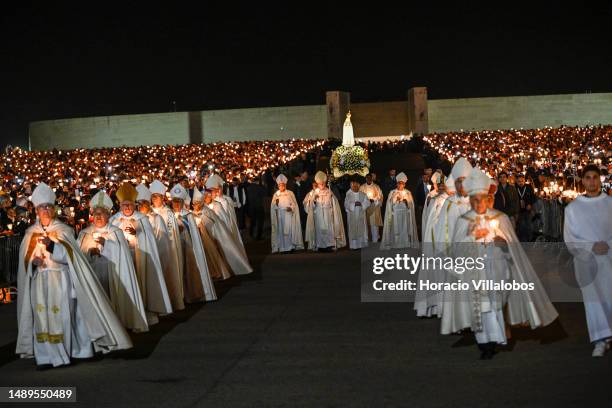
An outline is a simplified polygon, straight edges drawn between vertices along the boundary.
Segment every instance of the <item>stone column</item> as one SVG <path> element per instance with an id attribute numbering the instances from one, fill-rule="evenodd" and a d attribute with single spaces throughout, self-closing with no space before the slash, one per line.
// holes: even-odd
<path id="1" fill-rule="evenodd" d="M 342 139 L 342 131 L 344 122 L 346 115 L 350 108 L 350 92 L 336 91 L 326 91 L 327 117 L 327 133 L 329 139 Z"/>
<path id="2" fill-rule="evenodd" d="M 428 133 L 428 112 L 427 105 L 428 101 L 427 96 L 427 87 L 414 87 L 408 90 L 409 119 L 410 129 L 415 135 L 424 135 Z"/>

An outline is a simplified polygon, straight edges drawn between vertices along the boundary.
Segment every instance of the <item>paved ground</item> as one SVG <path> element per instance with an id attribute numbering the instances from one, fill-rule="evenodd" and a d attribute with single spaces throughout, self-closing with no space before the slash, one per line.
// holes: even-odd
<path id="1" fill-rule="evenodd" d="M 582 304 L 559 304 L 560 323 L 539 331 L 515 330 L 513 343 L 491 361 L 480 361 L 473 341 L 459 336 L 439 336 L 437 320 L 418 320 L 412 311 L 412 303 L 360 303 L 359 253 L 344 250 L 336 254 L 298 254 L 252 257 L 258 271 L 253 276 L 224 285 L 222 298 L 216 303 L 197 306 L 167 318 L 150 332 L 135 336 L 135 350 L 58 369 L 36 371 L 33 360 L 18 360 L 13 355 L 16 330 L 14 306 L 0 307 L 0 385 L 40 385 L 77 386 L 79 405 L 85 406 L 142 407 L 309 406 L 408 406 L 417 407 L 508 406 L 588 406 L 596 402 L 608 407 L 612 392 L 612 354 L 600 360 L 591 358 Z M 249 253 L 267 253 L 265 245 L 250 245 Z"/>

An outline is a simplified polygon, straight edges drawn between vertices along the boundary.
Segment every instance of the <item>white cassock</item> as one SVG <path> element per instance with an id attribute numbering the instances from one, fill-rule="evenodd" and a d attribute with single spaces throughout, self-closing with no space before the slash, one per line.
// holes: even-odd
<path id="1" fill-rule="evenodd" d="M 479 270 L 477 263 L 465 264 L 465 272 L 455 268 L 446 269 L 448 275 L 447 282 L 459 279 L 463 282 L 471 282 L 485 280 L 524 283 L 534 283 L 534 290 L 476 290 L 473 284 L 469 291 L 445 291 L 444 296 L 441 329 L 441 334 L 451 334 L 470 327 L 474 333 L 478 343 L 494 342 L 500 344 L 506 343 L 505 320 L 503 309 L 507 306 L 506 314 L 509 325 L 521 325 L 528 324 L 533 329 L 545 326 L 553 322 L 558 316 L 522 247 L 507 216 L 500 211 L 489 209 L 481 216 L 471 210 L 458 219 L 452 240 L 451 256 L 455 259 L 469 257 L 475 259 L 479 257 L 483 258 L 484 268 Z M 470 232 L 473 225 L 489 229 L 489 235 L 476 241 Z M 507 252 L 492 243 L 495 234 L 507 241 Z M 498 220 L 499 226 L 494 230 L 490 225 L 491 220 Z"/>
<path id="2" fill-rule="evenodd" d="M 36 358 L 37 365 L 50 364 L 54 366 L 69 364 L 71 357 L 80 358 L 91 358 L 96 350 L 105 353 L 115 350 L 132 348 L 131 340 L 113 310 L 109 300 L 88 261 L 81 251 L 74 237 L 72 228 L 54 219 L 45 231 L 38 221 L 27 230 L 21 244 L 18 271 L 18 295 L 17 302 L 18 334 L 16 352 L 23 358 Z M 36 242 L 46 233 L 54 243 L 53 253 L 49 253 L 43 245 Z M 43 255 L 45 262 L 42 266 L 36 267 L 32 264 L 32 257 Z"/>
<path id="3" fill-rule="evenodd" d="M 361 191 L 357 192 L 350 190 L 346 193 L 344 204 L 347 216 L 349 248 L 356 249 L 363 248 L 368 246 L 367 208 L 371 205 L 367 194 Z M 360 202 L 360 206 L 355 204 Z"/>
<path id="4" fill-rule="evenodd" d="M 217 246 L 220 250 L 234 275 L 243 275 L 251 273 L 253 270 L 249 263 L 248 259 L 244 253 L 242 248 L 235 241 L 231 233 L 224 222 L 220 219 L 214 211 L 204 204 L 201 212 L 196 215 L 196 221 L 199 220 L 200 228 L 204 227 L 215 242 Z"/>
<path id="5" fill-rule="evenodd" d="M 287 252 L 293 250 L 299 250 L 304 248 L 302 235 L 302 231 L 298 204 L 292 191 L 286 190 L 283 192 L 278 191 L 272 196 L 271 209 L 271 243 L 272 253 L 279 252 Z M 291 211 L 287 211 L 290 207 Z"/>
<path id="6" fill-rule="evenodd" d="M 217 300 L 217 296 L 209 270 L 200 233 L 193 214 L 183 208 L 179 214 L 173 213 L 179 226 L 180 234 L 182 241 L 184 265 L 184 287 L 185 297 L 187 302 L 209 301 Z"/>
<path id="7" fill-rule="evenodd" d="M 124 235 L 129 245 L 139 282 L 142 296 L 147 312 L 147 320 L 149 325 L 158 323 L 158 315 L 173 313 L 169 296 L 153 230 L 146 216 L 136 211 L 128 217 L 119 212 L 110 218 L 109 223 L 124 231 Z M 136 230 L 136 236 L 128 234 L 125 230 L 129 225 Z"/>
<path id="8" fill-rule="evenodd" d="M 582 292 L 590 338 L 594 342 L 612 337 L 612 197 L 602 193 L 597 197 L 591 198 L 581 195 L 565 208 L 564 240 L 569 250 L 573 255 L 576 277 Z M 601 241 L 606 242 L 611 249 L 604 255 L 595 255 L 592 250 L 593 244 Z"/>
<path id="9" fill-rule="evenodd" d="M 182 249 L 176 221 L 170 209 L 164 206 L 146 214 L 153 230 L 166 283 L 173 310 L 183 310 L 185 307 L 184 301 L 183 280 L 183 268 Z"/>
<path id="10" fill-rule="evenodd" d="M 383 200 L 383 195 L 382 191 L 378 185 L 374 183 L 370 184 L 365 184 L 361 185 L 360 190 L 366 194 L 370 200 L 374 200 L 370 204 L 367 210 L 367 220 L 371 235 L 372 242 L 378 242 L 379 238 L 379 227 L 383 226 L 382 214 L 381 213 L 381 207 Z"/>
<path id="11" fill-rule="evenodd" d="M 384 226 L 380 249 L 385 250 L 393 248 L 417 248 L 419 245 L 414 203 L 411 192 L 405 189 L 400 191 L 396 189 L 391 191 L 387 199 Z M 408 206 L 403 202 L 404 198 L 408 201 Z"/>
<path id="12" fill-rule="evenodd" d="M 444 204 L 449 196 L 445 193 L 441 193 L 432 199 L 424 213 L 427 211 L 427 217 L 422 227 L 422 252 L 427 257 L 432 257 L 436 255 L 433 247 L 434 237 L 434 229 Z M 415 294 L 415 300 L 414 309 L 418 317 L 430 317 L 436 315 L 441 317 L 441 310 L 438 306 L 442 300 L 440 291 L 431 291 L 421 290 L 418 285 Z M 445 275 L 443 271 L 436 269 L 428 269 L 420 268 L 418 275 L 418 282 L 429 280 L 437 282 L 442 282 Z"/>
<path id="13" fill-rule="evenodd" d="M 108 224 L 102 228 L 98 228 L 93 225 L 81 231 L 77 240 L 81 249 L 89 261 L 101 284 L 109 298 L 114 311 L 125 327 L 138 332 L 148 331 L 148 327 L 145 308 L 140 291 L 140 287 L 128 244 L 121 229 Z M 100 251 L 100 255 L 89 255 L 89 250 L 97 247 Z M 105 240 L 103 247 L 94 241 L 98 236 Z"/>
<path id="14" fill-rule="evenodd" d="M 346 246 L 346 241 L 343 222 L 339 202 L 329 188 L 322 189 L 324 190 L 316 189 L 310 192 L 304 200 L 304 207 L 308 214 L 305 235 L 309 249 L 314 250 L 321 248 L 330 248 L 337 249 Z M 314 195 L 318 195 L 317 199 Z"/>

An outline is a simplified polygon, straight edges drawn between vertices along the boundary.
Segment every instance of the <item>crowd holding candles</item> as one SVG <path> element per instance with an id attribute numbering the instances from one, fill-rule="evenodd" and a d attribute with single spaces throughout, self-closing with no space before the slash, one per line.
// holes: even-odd
<path id="1" fill-rule="evenodd" d="M 612 171 L 612 125 L 592 126 L 576 127 L 564 126 L 557 128 L 493 130 L 434 133 L 425 136 L 424 140 L 443 158 L 452 162 L 456 157 L 466 157 L 474 164 L 493 177 L 504 171 L 513 175 L 524 174 L 538 196 L 545 198 L 560 198 L 566 200 L 573 200 L 583 189 L 578 176 L 586 164 L 594 164 L 602 168 L 602 184 L 607 191 L 612 187 L 609 182 L 609 175 Z"/>
<path id="2" fill-rule="evenodd" d="M 602 196 L 610 193 L 609 178 L 612 126 L 592 126 L 515 130 L 435 133 L 422 137 L 430 165 L 412 192 L 407 187 L 407 174 L 393 170 L 380 182 L 374 174 L 349 176 L 350 187 L 342 191 L 325 171 L 314 172 L 315 156 L 328 146 L 325 140 L 264 141 L 34 152 L 14 149 L 1 156 L 0 223 L 4 234 L 24 234 L 20 252 L 18 311 L 20 325 L 17 352 L 24 357 L 35 357 L 39 365 L 69 365 L 71 357 L 90 357 L 95 350 L 105 352 L 132 347 L 128 331 L 146 331 L 163 316 L 184 308 L 189 303 L 217 300 L 214 282 L 252 272 L 243 242 L 244 222 L 240 213 L 245 194 L 251 226 L 257 225 L 261 237 L 262 197 L 270 197 L 271 252 L 290 253 L 300 249 L 331 253 L 346 246 L 356 250 L 376 243 L 382 250 L 419 248 L 431 255 L 453 255 L 456 243 L 508 244 L 533 239 L 534 216 L 542 202 L 553 201 L 563 206 L 593 191 L 581 178 L 585 170 L 596 171 Z M 484 359 L 492 358 L 496 344 L 507 344 L 502 309 L 509 303 L 477 303 L 490 309 L 464 310 L 470 303 L 443 293 L 419 293 L 415 305 L 417 316 L 442 318 L 442 334 L 473 328 Z M 509 324 L 550 325 L 558 314 L 543 291 L 509 304 L 515 311 Z M 539 283 L 524 253 L 514 245 L 503 254 L 486 246 L 477 250 L 522 267 L 520 273 L 513 270 L 519 280 Z M 413 139 L 367 144 L 372 151 L 408 151 L 417 141 Z M 80 349 L 70 350 L 70 337 L 77 339 Z M 451 171 L 443 173 L 444 162 L 453 164 Z M 70 320 L 78 308 L 81 319 Z M 560 223 L 555 234 L 560 236 L 564 227 Z M 524 302 L 532 302 L 528 312 Z"/>

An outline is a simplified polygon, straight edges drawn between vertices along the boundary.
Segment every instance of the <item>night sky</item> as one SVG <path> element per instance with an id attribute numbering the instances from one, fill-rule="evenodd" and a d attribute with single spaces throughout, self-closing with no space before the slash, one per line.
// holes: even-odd
<path id="1" fill-rule="evenodd" d="M 57 2 L 43 6 L 5 5 L 0 17 L 1 42 L 1 97 L 0 126 L 1 144 L 27 145 L 27 125 L 29 121 L 72 117 L 172 111 L 175 100 L 179 111 L 324 103 L 326 90 L 351 90 L 353 102 L 405 100 L 408 87 L 427 85 L 430 99 L 465 97 L 597 92 L 612 92 L 612 9 L 589 8 L 575 1 L 571 8 L 561 8 L 558 3 L 549 3 L 549 9 L 520 8 L 499 10 L 468 6 L 424 6 L 411 2 L 405 10 L 396 9 L 392 3 L 370 2 L 363 8 L 305 2 L 286 2 L 285 7 L 266 9 L 261 2 L 246 8 L 234 2 L 228 9 L 196 8 L 167 3 L 167 8 L 112 6 L 99 2 L 99 9 L 66 7 Z M 376 5 L 387 6 L 376 11 Z"/>

